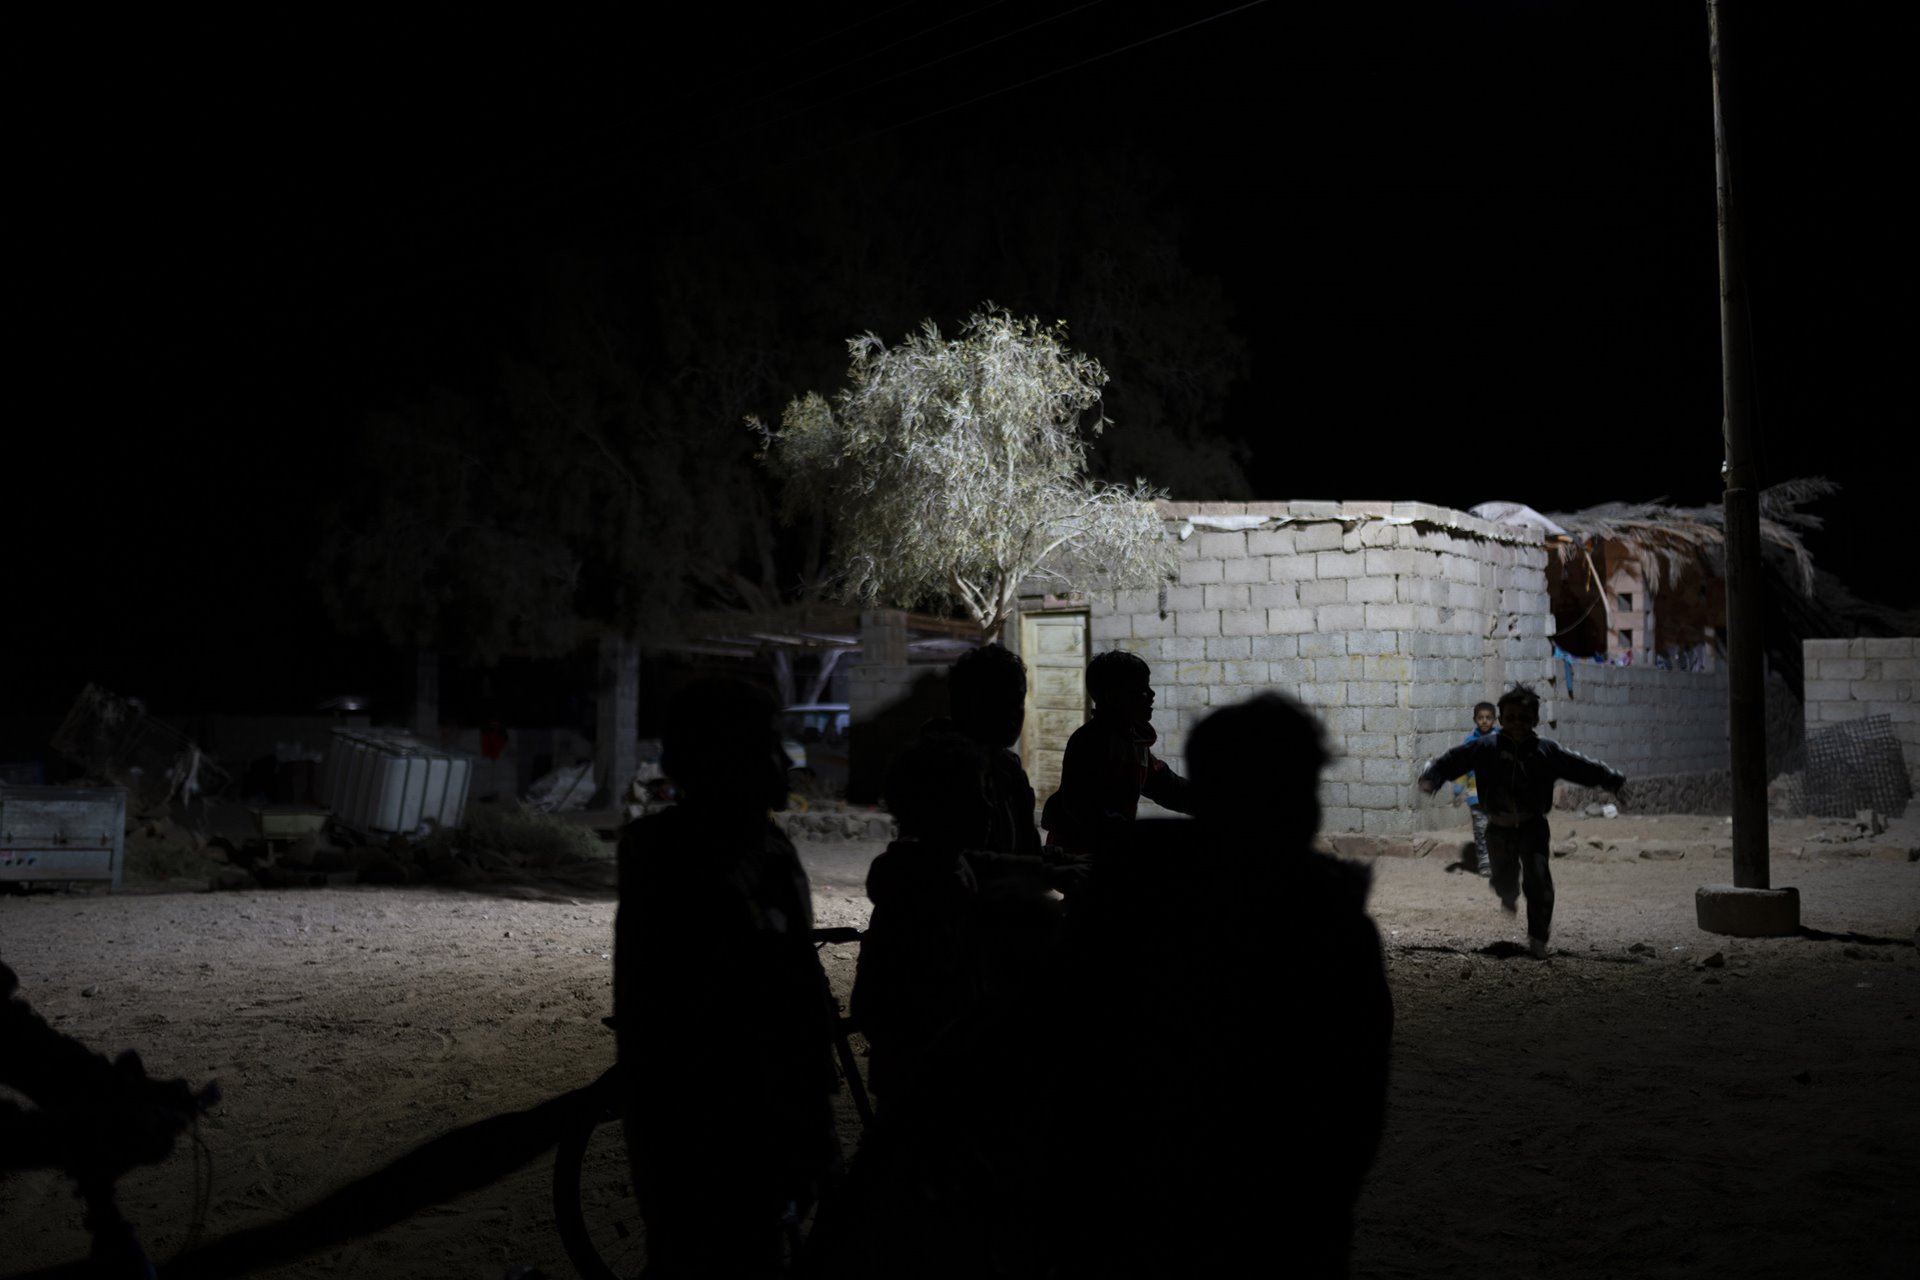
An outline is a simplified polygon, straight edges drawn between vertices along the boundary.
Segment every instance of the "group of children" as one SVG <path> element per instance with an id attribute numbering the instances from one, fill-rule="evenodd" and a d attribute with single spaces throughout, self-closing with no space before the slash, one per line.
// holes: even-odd
<path id="1" fill-rule="evenodd" d="M 676 808 L 639 820 L 622 838 L 615 990 L 621 1053 L 635 1083 L 626 1126 L 660 1275 L 761 1275 L 783 1270 L 782 1233 L 833 1180 L 841 1189 L 808 1246 L 816 1275 L 1007 1274 L 1010 1255 L 1044 1260 L 1045 1274 L 1068 1277 L 1180 1270 L 1284 1234 L 1313 1274 L 1343 1274 L 1354 1198 L 1380 1140 L 1392 1015 L 1378 934 L 1366 912 L 1368 870 L 1312 851 L 1325 749 L 1317 720 L 1274 693 L 1211 714 L 1189 737 L 1187 779 L 1156 756 L 1150 668 L 1136 654 L 1104 652 L 1086 670 L 1092 716 L 1068 741 L 1060 784 L 1035 824 L 1035 794 L 1014 750 L 1023 722 L 1027 676 L 1018 656 L 995 644 L 969 653 L 950 670 L 951 716 L 930 722 L 889 768 L 884 793 L 899 833 L 868 871 L 872 909 L 851 999 L 881 1110 L 852 1171 L 842 1171 L 830 1116 L 832 1004 L 811 942 L 810 889 L 793 847 L 766 816 L 784 803 L 783 763 L 770 700 L 737 685 L 693 689 L 676 704 L 662 762 L 684 797 Z M 1508 913 L 1525 897 L 1530 950 L 1547 955 L 1553 902 L 1547 815 L 1557 778 L 1620 789 L 1621 774 L 1538 736 L 1539 698 L 1523 685 L 1476 709 L 1474 733 L 1419 774 L 1423 792 L 1455 778 L 1472 811 L 1479 864 Z M 1279 1210 L 1279 1188 L 1243 1176 L 1255 1150 L 1287 1151 L 1308 1175 Z M 692 1043 L 698 1077 L 728 1102 L 694 1110 L 678 1100 Z M 1132 1211 L 1139 1185 L 1169 1187 L 1159 1216 L 1143 1221 Z M 1194 820 L 1141 820 L 1141 797 Z M 1180 1088 L 1179 1075 L 1204 1065 L 1206 1088 Z"/>

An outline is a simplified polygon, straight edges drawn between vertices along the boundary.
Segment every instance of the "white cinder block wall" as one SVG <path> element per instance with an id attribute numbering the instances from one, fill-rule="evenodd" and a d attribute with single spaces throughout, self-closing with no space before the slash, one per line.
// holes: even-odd
<path id="1" fill-rule="evenodd" d="M 1809 736 L 1836 722 L 1886 714 L 1901 745 L 1909 774 L 1920 787 L 1920 637 L 1817 639 L 1803 641 L 1805 731 Z"/>

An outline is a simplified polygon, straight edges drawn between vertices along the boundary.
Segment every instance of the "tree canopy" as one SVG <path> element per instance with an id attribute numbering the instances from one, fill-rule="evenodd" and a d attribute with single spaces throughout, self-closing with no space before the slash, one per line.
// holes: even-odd
<path id="1" fill-rule="evenodd" d="M 1021 585 L 1031 579 L 1079 588 L 1150 586 L 1166 577 L 1172 560 L 1149 487 L 1098 482 L 1087 477 L 1088 440 L 1081 419 L 1092 410 L 1088 431 L 1096 436 L 1106 423 L 1097 410 L 1107 375 L 1097 359 L 1069 350 L 1065 322 L 1020 319 L 990 303 L 967 318 L 957 339 L 944 339 L 932 319 L 891 349 L 870 332 L 850 340 L 847 385 L 831 399 L 810 391 L 787 404 L 777 433 L 750 417 L 765 441 L 767 462 L 787 481 L 788 509 L 824 509 L 834 528 L 836 584 L 848 597 L 912 607 L 958 601 L 991 640 L 1012 614 Z"/>

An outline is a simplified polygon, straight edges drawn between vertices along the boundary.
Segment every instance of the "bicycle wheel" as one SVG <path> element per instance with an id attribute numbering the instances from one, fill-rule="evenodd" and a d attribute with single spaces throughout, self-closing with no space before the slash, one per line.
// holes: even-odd
<path id="1" fill-rule="evenodd" d="M 593 1102 L 571 1121 L 558 1143 L 553 1182 L 553 1201 L 558 1233 L 568 1256 L 583 1280 L 633 1280 L 644 1272 L 647 1259 L 645 1226 L 633 1184 L 624 1135 L 616 1066 L 603 1075 L 595 1087 Z"/>

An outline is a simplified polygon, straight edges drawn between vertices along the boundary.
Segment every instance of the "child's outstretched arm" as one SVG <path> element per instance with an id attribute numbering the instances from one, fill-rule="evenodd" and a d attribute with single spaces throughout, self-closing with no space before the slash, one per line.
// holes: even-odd
<path id="1" fill-rule="evenodd" d="M 1555 743 L 1550 743 L 1549 755 L 1555 776 L 1587 787 L 1601 787 L 1619 793 L 1625 785 L 1625 775 L 1605 763 L 1570 750 Z"/>
<path id="2" fill-rule="evenodd" d="M 1479 746 L 1478 742 L 1459 744 L 1431 761 L 1419 774 L 1418 785 L 1424 794 L 1432 795 L 1442 782 L 1464 775 L 1472 769 L 1471 757 Z"/>

